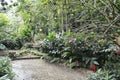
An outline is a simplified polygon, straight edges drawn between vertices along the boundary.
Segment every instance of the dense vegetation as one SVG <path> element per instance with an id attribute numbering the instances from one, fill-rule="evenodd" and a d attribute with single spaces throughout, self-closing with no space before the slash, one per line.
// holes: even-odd
<path id="1" fill-rule="evenodd" d="M 1 56 L 0 61 L 0 80 L 12 80 L 13 75 L 12 70 L 12 66 L 9 58 L 2 58 Z"/>
<path id="2" fill-rule="evenodd" d="M 9 11 L 0 14 L 0 28 L 1 32 L 0 39 L 0 43 L 4 45 L 9 49 L 21 49 L 21 47 L 25 47 L 26 46 L 30 48 L 35 44 L 40 46 L 38 50 L 39 50 L 50 56 L 49 61 L 54 62 L 59 62 L 64 63 L 68 66 L 72 68 L 75 67 L 84 67 L 93 70 L 94 72 L 97 71 L 95 75 L 94 76 L 89 78 L 89 80 L 95 80 L 100 78 L 103 77 L 103 80 L 119 80 L 120 76 L 120 47 L 119 49 L 120 43 L 120 7 L 120 0 L 18 0 L 18 3 L 14 3 L 10 9 L 11 9 L 15 7 L 16 11 L 14 13 L 16 20 L 12 20 L 3 14 L 8 14 Z M 8 32 L 8 28 L 10 29 Z M 97 70 L 100 69 L 101 67 L 101 70 Z M 108 71 L 111 70 L 110 72 Z"/>

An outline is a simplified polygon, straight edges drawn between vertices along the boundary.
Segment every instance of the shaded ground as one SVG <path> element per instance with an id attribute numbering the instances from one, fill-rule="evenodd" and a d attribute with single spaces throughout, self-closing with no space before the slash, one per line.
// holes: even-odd
<path id="1" fill-rule="evenodd" d="M 91 71 L 87 71 L 83 69 L 81 69 L 76 71 L 72 69 L 69 69 L 65 67 L 58 65 L 54 64 L 50 64 L 39 59 L 32 59 L 34 60 L 30 59 L 32 60 L 21 60 L 13 61 L 12 63 L 13 67 L 13 71 L 14 71 L 16 75 L 14 79 L 15 80 L 86 80 L 86 74 L 87 76 L 90 72 Z"/>

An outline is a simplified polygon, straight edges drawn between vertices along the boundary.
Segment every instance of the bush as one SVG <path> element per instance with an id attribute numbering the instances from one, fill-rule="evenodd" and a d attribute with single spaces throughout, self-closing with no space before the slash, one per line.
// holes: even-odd
<path id="1" fill-rule="evenodd" d="M 75 35 L 71 36 L 70 35 L 71 33 L 70 32 L 60 35 L 62 34 L 57 34 L 53 32 L 49 34 L 46 38 L 46 39 L 43 40 L 42 45 L 42 51 L 49 54 L 49 56 L 51 56 L 66 60 L 69 60 L 70 64 L 71 63 L 77 62 L 81 64 L 80 66 L 88 67 L 92 64 L 98 65 L 97 61 L 96 61 L 98 58 L 95 53 L 96 53 L 95 50 L 99 51 L 103 49 L 99 49 L 99 47 L 96 47 L 96 44 L 94 40 L 95 36 L 95 34 L 91 34 L 87 36 L 84 33 L 80 34 L 80 35 L 79 39 L 78 36 L 74 37 L 73 36 Z M 86 36 L 87 38 L 88 39 L 83 38 Z M 65 36 L 62 36 L 63 35 Z M 102 46 L 102 43 L 101 44 Z"/>
<path id="2" fill-rule="evenodd" d="M 16 45 L 17 46 L 16 42 L 15 42 L 11 40 L 4 40 L 0 42 L 5 45 L 8 49 L 15 49 Z"/>
<path id="3" fill-rule="evenodd" d="M 2 40 L 1 43 L 6 46 L 7 49 L 9 49 L 13 50 L 14 48 L 14 50 L 22 48 L 21 47 L 21 43 L 17 41 L 13 40 Z"/>
<path id="4" fill-rule="evenodd" d="M 9 19 L 2 13 L 0 13 L 0 27 L 6 25 L 9 21 Z"/>
<path id="5" fill-rule="evenodd" d="M 58 58 L 66 60 L 66 62 L 71 63 L 69 64 L 75 63 L 80 65 L 76 65 L 78 66 L 90 68 L 91 65 L 95 65 L 96 67 L 97 68 L 95 69 L 103 67 L 105 63 L 108 59 L 110 54 L 114 52 L 116 50 L 115 46 L 116 46 L 111 40 L 104 38 L 106 36 L 100 36 L 97 34 L 93 32 L 89 33 L 91 34 L 85 33 L 84 33 L 69 35 L 71 34 L 70 32 L 62 34 L 57 34 L 53 32 L 51 33 L 43 40 L 42 45 L 42 51 L 48 54 L 48 55 L 53 57 L 53 59 L 56 58 Z M 98 36 L 100 37 L 97 37 Z"/>
<path id="6" fill-rule="evenodd" d="M 49 54 L 51 56 L 57 57 L 61 57 L 61 54 L 60 54 L 62 50 L 63 45 L 62 42 L 62 38 L 61 40 L 59 39 L 55 39 L 54 41 L 50 41 L 46 39 L 44 39 L 42 43 L 42 51 Z"/>
<path id="7" fill-rule="evenodd" d="M 117 79 L 116 79 L 116 75 L 111 72 L 112 71 L 102 70 L 101 69 L 99 70 L 95 73 L 91 75 L 86 79 L 89 80 L 119 80 Z"/>
<path id="8" fill-rule="evenodd" d="M 112 74 L 115 74 L 117 76 L 115 78 L 119 80 L 120 78 L 120 53 L 119 55 L 118 52 L 114 53 L 110 55 L 109 56 L 108 60 L 106 60 L 105 65 L 102 67 L 107 70 L 112 71 Z"/>
<path id="9" fill-rule="evenodd" d="M 120 62 L 119 64 L 120 60 L 120 51 L 116 51 L 118 52 L 113 52 L 110 54 L 109 55 L 107 59 L 106 58 L 105 63 L 102 67 L 102 70 L 99 70 L 94 74 L 89 77 L 88 80 L 102 80 L 100 79 L 105 80 L 120 80 Z"/>
<path id="10" fill-rule="evenodd" d="M 5 57 L 6 58 L 0 58 L 0 80 L 5 80 L 9 79 L 7 80 L 12 79 L 13 75 L 12 71 L 12 67 L 11 62 L 9 58 Z M 7 76 L 6 79 L 2 79 L 5 77 L 2 77 L 6 75 Z"/>
<path id="11" fill-rule="evenodd" d="M 26 42 L 30 42 L 30 39 L 26 37 L 17 37 L 15 40 L 19 49 L 23 47 L 24 46 Z"/>

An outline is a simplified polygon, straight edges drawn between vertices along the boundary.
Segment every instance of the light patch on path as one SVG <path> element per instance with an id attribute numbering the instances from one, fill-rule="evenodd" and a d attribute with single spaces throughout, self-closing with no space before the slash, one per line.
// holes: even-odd
<path id="1" fill-rule="evenodd" d="M 42 60 L 38 59 L 33 59 L 35 60 L 22 60 L 14 61 L 12 62 L 13 68 L 13 70 L 15 73 L 16 74 L 14 80 L 86 80 L 86 76 L 89 72 L 89 71 L 82 69 L 76 71 L 72 69 L 67 68 L 59 65 L 51 64 L 48 63 Z"/>

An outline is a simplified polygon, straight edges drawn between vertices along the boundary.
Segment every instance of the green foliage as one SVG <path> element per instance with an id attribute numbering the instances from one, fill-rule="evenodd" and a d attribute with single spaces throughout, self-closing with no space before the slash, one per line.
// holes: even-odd
<path id="1" fill-rule="evenodd" d="M 20 27 L 18 31 L 19 36 L 24 38 L 31 39 L 32 35 L 32 30 L 27 26 L 24 25 Z"/>
<path id="2" fill-rule="evenodd" d="M 119 80 L 117 79 L 116 79 L 116 75 L 111 72 L 112 71 L 103 70 L 99 69 L 97 72 L 89 76 L 90 77 L 86 80 Z"/>
<path id="3" fill-rule="evenodd" d="M 6 25 L 8 24 L 9 20 L 3 13 L 0 13 L 0 35 L 1 33 L 0 37 L 0 41 L 1 39 L 6 37 L 6 33 L 5 28 L 6 30 Z"/>
<path id="4" fill-rule="evenodd" d="M 103 66 L 105 62 L 109 58 L 109 54 L 110 55 L 112 51 L 111 46 L 114 43 L 110 43 L 112 42 L 103 38 L 105 37 L 101 36 L 97 37 L 95 33 L 93 32 L 92 32 L 89 34 L 82 33 L 78 35 L 79 34 L 75 34 L 72 36 L 68 35 L 60 34 L 59 36 L 59 34 L 53 35 L 52 33 L 51 37 L 49 34 L 49 38 L 44 39 L 42 43 L 42 47 L 41 47 L 43 52 L 47 53 L 48 55 L 53 57 L 53 59 L 56 58 L 65 59 L 63 60 L 69 61 L 70 64 L 74 63 L 75 65 L 75 63 L 80 66 L 89 68 L 89 66 L 93 64 L 98 66 L 99 67 Z M 69 32 L 64 33 L 66 34 Z M 78 36 L 73 36 L 75 35 L 76 35 Z M 63 36 L 61 35 L 65 35 Z M 81 37 L 78 37 L 79 36 Z M 78 64 L 79 63 L 81 64 Z"/>
<path id="5" fill-rule="evenodd" d="M 54 41 L 56 33 L 55 32 L 51 32 L 51 34 L 50 32 L 46 38 L 50 41 Z"/>
<path id="6" fill-rule="evenodd" d="M 31 37 L 25 36 L 24 38 L 23 36 L 18 36 L 18 37 L 16 37 L 16 39 L 14 40 L 16 43 L 19 50 L 20 48 L 22 48 L 22 47 L 26 47 L 24 46 L 27 43 L 31 41 Z M 27 46 L 27 45 L 26 46 Z"/>
<path id="7" fill-rule="evenodd" d="M 111 34 L 111 32 L 115 32 L 118 28 L 119 24 L 119 19 L 116 17 L 119 16 L 119 1 L 117 0 L 91 0 L 87 1 L 81 0 L 82 1 L 78 0 L 74 1 L 75 0 L 61 0 L 63 1 L 55 0 L 34 0 L 36 1 L 30 0 L 19 0 L 20 4 L 18 11 L 20 11 L 24 20 L 27 25 L 29 25 L 35 33 L 38 33 L 40 28 L 45 28 L 48 30 L 46 31 L 43 30 L 44 34 L 45 33 L 52 30 L 59 31 L 66 31 L 69 29 L 72 31 L 78 32 L 79 31 L 86 31 L 84 32 L 94 31 L 98 33 L 104 33 L 108 32 L 109 34 L 108 30 L 109 30 Z M 113 28 L 111 25 L 111 24 L 114 26 Z M 106 28 L 109 26 L 111 28 Z"/>
<path id="8" fill-rule="evenodd" d="M 0 58 L 0 80 L 12 80 L 13 75 L 12 71 L 12 67 L 11 62 L 9 58 Z M 8 77 L 2 77 L 6 75 Z"/>
<path id="9" fill-rule="evenodd" d="M 21 14 L 22 18 L 21 22 L 17 31 L 13 33 L 14 34 L 15 33 L 16 39 L 14 38 L 16 43 L 20 45 L 20 46 L 24 45 L 26 41 L 30 41 L 34 36 L 34 34 L 36 34 L 43 33 L 47 35 L 45 39 L 42 42 L 41 47 L 42 51 L 51 56 L 53 60 L 50 62 L 54 62 L 61 59 L 66 61 L 66 64 L 71 67 L 76 66 L 88 67 L 93 64 L 99 68 L 103 66 L 107 67 L 105 69 L 109 68 L 108 65 L 113 66 L 118 70 L 119 64 L 120 63 L 116 63 L 115 66 L 113 64 L 113 63 L 118 61 L 119 62 L 119 60 L 113 59 L 110 55 L 114 52 L 116 48 L 115 49 L 116 44 L 113 41 L 116 36 L 118 37 L 120 33 L 120 27 L 119 29 L 120 21 L 119 19 L 120 15 L 120 8 L 119 10 L 120 4 L 119 6 L 120 1 L 118 0 L 67 0 L 18 0 L 20 4 L 17 10 Z M 2 31 L 9 21 L 8 20 L 1 12 L 0 17 L 0 30 Z M 107 79 L 109 79 L 108 75 L 112 73 L 104 70 L 102 74 L 100 70 L 100 75 L 101 75 Z M 1 33 L 0 38 L 3 38 L 5 34 L 2 33 L 4 32 L 0 32 Z M 30 47 L 31 49 L 32 44 L 28 45 L 28 44 L 24 47 Z M 7 41 L 12 44 L 8 45 L 14 47 L 11 42 Z M 56 34 L 60 32 L 63 32 L 60 34 Z M 117 74 L 119 75 L 119 71 Z"/>
<path id="10" fill-rule="evenodd" d="M 2 40 L 1 43 L 6 46 L 7 49 L 13 50 L 14 49 L 15 50 L 20 48 L 21 46 L 19 45 L 21 44 L 16 41 L 12 40 L 9 40 L 5 39 L 7 40 Z"/>
<path id="11" fill-rule="evenodd" d="M 103 67 L 104 69 L 112 71 L 112 73 L 116 75 L 115 77 L 118 79 L 120 78 L 120 62 L 119 64 L 120 60 L 120 55 L 116 55 L 115 53 L 110 55 L 109 56 L 109 57 L 107 61 L 106 61 L 104 66 Z"/>
<path id="12" fill-rule="evenodd" d="M 99 70 L 94 74 L 90 76 L 89 76 L 88 80 L 102 80 L 100 79 L 105 80 L 119 80 L 120 78 L 120 62 L 119 64 L 120 60 L 120 56 L 119 53 L 118 55 L 119 51 L 115 53 L 114 51 L 112 52 L 111 50 L 111 54 L 107 55 L 110 57 L 106 58 L 103 59 L 107 59 L 106 60 L 103 66 L 102 65 L 102 70 Z M 106 55 L 101 54 L 104 56 Z"/>
<path id="13" fill-rule="evenodd" d="M 6 25 L 9 21 L 9 19 L 2 13 L 0 13 L 0 27 Z"/>

